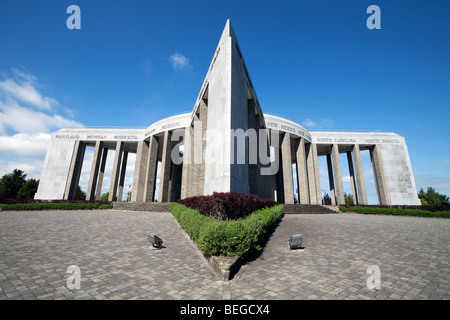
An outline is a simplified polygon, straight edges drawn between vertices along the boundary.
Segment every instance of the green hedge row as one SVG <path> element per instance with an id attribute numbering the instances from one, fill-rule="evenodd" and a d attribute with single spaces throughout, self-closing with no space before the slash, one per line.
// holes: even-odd
<path id="1" fill-rule="evenodd" d="M 261 209 L 254 212 L 245 218 L 234 220 L 219 221 L 212 217 L 208 217 L 201 214 L 196 210 L 189 208 L 177 203 L 171 203 L 171 210 L 172 213 L 180 225 L 197 244 L 201 251 L 208 256 L 240 256 L 247 252 L 256 246 L 258 242 L 274 223 L 280 219 L 283 213 L 283 206 L 279 205 L 268 208 Z"/>
<path id="2" fill-rule="evenodd" d="M 354 206 L 347 208 L 341 205 L 340 210 L 344 212 L 349 211 L 364 214 L 374 214 L 397 215 L 405 215 L 412 216 L 429 217 L 433 217 L 450 218 L 450 211 L 438 211 L 434 212 L 425 210 L 415 209 L 410 209 L 388 208 L 362 207 Z"/>
<path id="3" fill-rule="evenodd" d="M 83 210 L 102 209 L 110 209 L 114 206 L 111 204 L 89 203 L 18 203 L 14 204 L 0 204 L 0 209 L 4 210 L 17 211 L 43 210 L 78 210 L 85 209 Z"/>

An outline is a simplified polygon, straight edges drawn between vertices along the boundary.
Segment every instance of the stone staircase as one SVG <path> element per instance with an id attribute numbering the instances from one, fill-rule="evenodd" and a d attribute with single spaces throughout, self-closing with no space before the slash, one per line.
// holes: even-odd
<path id="1" fill-rule="evenodd" d="M 284 204 L 284 213 L 287 214 L 333 214 L 340 213 L 339 208 L 338 206 L 324 205 L 319 205 L 297 204 Z"/>
<path id="2" fill-rule="evenodd" d="M 166 202 L 162 203 L 154 202 L 113 202 L 113 209 L 118 210 L 138 211 L 157 212 L 170 212 L 170 203 Z M 284 214 L 332 214 L 339 213 L 339 206 L 323 205 L 318 205 L 296 204 L 284 204 Z"/>
<path id="3" fill-rule="evenodd" d="M 113 202 L 113 209 L 118 210 L 138 211 L 159 212 L 170 212 L 170 202 L 163 202 L 159 203 L 157 202 L 121 202 L 115 201 L 117 202 Z"/>

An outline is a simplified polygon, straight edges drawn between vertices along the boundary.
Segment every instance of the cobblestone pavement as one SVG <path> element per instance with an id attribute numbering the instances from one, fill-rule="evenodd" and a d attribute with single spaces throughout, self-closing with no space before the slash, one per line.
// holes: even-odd
<path id="1" fill-rule="evenodd" d="M 219 281 L 217 276 L 170 213 L 153 213 L 106 210 L 100 211 L 0 212 L 0 299 L 162 299 L 166 300 L 191 299 L 414 299 L 450 299 L 450 220 L 427 218 L 359 215 L 349 214 L 307 215 L 285 215 L 259 256 L 245 264 L 230 282 Z M 67 281 L 72 275 L 66 272 L 70 265 L 77 265 L 81 272 L 80 289 L 67 289 Z M 301 232 L 304 237 L 304 249 L 288 251 L 287 238 Z M 368 289 L 367 282 L 377 274 L 367 274 L 368 267 L 374 265 L 380 267 L 380 289 Z M 146 232 L 152 232 L 163 238 L 163 249 L 150 248 Z"/>

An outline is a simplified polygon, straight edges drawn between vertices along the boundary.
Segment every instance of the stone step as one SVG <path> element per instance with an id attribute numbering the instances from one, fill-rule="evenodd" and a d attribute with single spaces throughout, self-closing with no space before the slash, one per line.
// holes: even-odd
<path id="1" fill-rule="evenodd" d="M 115 201 L 117 202 L 113 202 L 113 209 L 120 210 L 138 211 L 161 212 L 170 212 L 170 202 L 160 202 L 162 203 L 154 202 L 123 202 Z"/>
<path id="2" fill-rule="evenodd" d="M 166 202 L 161 203 L 155 202 L 117 202 L 113 202 L 113 209 L 120 210 L 138 211 L 159 212 L 170 212 L 170 204 L 172 203 Z M 328 214 L 339 213 L 338 206 L 334 206 L 297 204 L 284 204 L 284 214 Z"/>
<path id="3" fill-rule="evenodd" d="M 313 205 L 301 204 L 284 204 L 284 213 L 287 214 L 334 214 L 339 213 L 339 211 L 338 206 Z"/>

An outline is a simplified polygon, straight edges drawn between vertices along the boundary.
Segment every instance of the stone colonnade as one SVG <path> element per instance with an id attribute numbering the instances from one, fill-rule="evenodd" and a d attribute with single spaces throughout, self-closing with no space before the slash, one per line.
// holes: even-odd
<path id="1" fill-rule="evenodd" d="M 184 164 L 178 150 L 173 149 L 179 142 L 172 141 L 172 131 L 168 130 L 148 137 L 143 141 L 133 142 L 135 149 L 127 147 L 130 143 L 125 141 L 107 142 L 96 140 L 86 195 L 87 200 L 100 200 L 108 150 L 115 150 L 108 200 L 122 200 L 127 162 L 130 150 L 136 151 L 136 157 L 131 202 L 153 202 L 157 198 L 159 202 L 168 202 L 194 195 L 203 194 L 204 175 L 205 165 L 196 153 L 193 143 L 187 143 L 191 148 L 184 150 Z M 273 186 L 272 195 L 279 203 L 295 204 L 294 195 L 298 189 L 299 204 L 322 204 L 322 188 L 320 183 L 318 146 L 324 145 L 312 143 L 303 137 L 286 132 L 276 131 L 279 135 L 279 145 L 272 145 L 279 163 L 279 168 L 274 177 L 274 183 L 268 183 L 264 187 Z M 345 204 L 341 166 L 340 153 L 346 153 L 354 204 L 368 204 L 359 144 L 347 145 L 331 144 L 319 155 L 326 156 L 329 181 L 331 205 Z M 74 199 L 79 181 L 86 147 L 94 143 L 78 140 L 75 143 L 64 196 L 65 200 Z M 379 204 L 389 204 L 382 158 L 377 145 L 363 147 L 370 151 L 376 189 L 378 194 Z M 184 137 L 196 137 L 194 132 L 205 130 L 197 126 L 204 126 L 207 108 L 200 108 L 192 125 L 186 128 Z M 263 181 L 257 177 L 260 171 L 251 169 L 249 181 Z M 178 153 L 178 161 L 172 160 L 173 152 Z M 157 191 L 157 171 L 159 167 L 159 188 Z M 292 169 L 294 165 L 297 176 L 294 180 Z M 273 129 L 268 129 L 270 136 Z M 202 142 L 202 150 L 206 146 Z"/>
<path id="2" fill-rule="evenodd" d="M 299 204 L 322 204 L 322 191 L 320 181 L 318 162 L 318 144 L 312 143 L 298 136 L 285 132 L 280 134 L 280 150 L 281 170 L 277 173 L 276 184 L 277 200 L 282 203 L 291 204 L 295 203 L 294 196 L 296 190 L 298 190 Z M 326 156 L 331 200 L 331 205 L 338 205 L 345 204 L 343 181 L 342 176 L 340 154 L 346 153 L 354 204 L 367 205 L 368 203 L 359 144 L 347 145 L 332 144 L 326 147 L 330 152 L 321 155 Z M 375 185 L 380 205 L 390 205 L 383 165 L 378 145 L 363 146 L 369 150 L 374 174 Z M 297 176 L 294 180 L 292 166 L 295 165 Z M 344 151 L 340 153 L 340 146 Z M 297 185 L 293 185 L 296 180 Z"/>
<path id="3" fill-rule="evenodd" d="M 127 142 L 120 141 L 114 142 L 108 142 L 108 146 L 104 141 L 95 141 L 94 151 L 86 195 L 86 200 L 100 200 L 105 170 L 108 150 L 115 150 L 111 181 L 109 191 L 109 196 L 108 200 L 112 201 L 117 199 L 121 200 L 123 195 L 128 155 Z M 64 195 L 64 200 L 71 200 L 75 199 L 77 187 L 80 179 L 84 156 L 87 146 L 93 143 L 90 141 L 84 141 L 76 140 L 74 148 Z"/>

